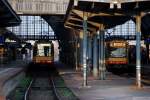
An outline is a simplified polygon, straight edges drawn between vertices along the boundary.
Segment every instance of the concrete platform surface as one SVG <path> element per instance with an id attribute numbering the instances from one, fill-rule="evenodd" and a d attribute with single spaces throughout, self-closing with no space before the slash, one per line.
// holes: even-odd
<path id="1" fill-rule="evenodd" d="M 16 87 L 19 82 L 21 78 L 25 76 L 24 71 L 23 73 L 23 68 L 6 68 L 8 69 L 1 70 L 0 73 L 0 100 L 5 100 L 7 95 L 8 95 L 10 91 L 11 91 Z"/>
<path id="2" fill-rule="evenodd" d="M 0 67 L 0 100 L 5 100 L 7 95 L 8 95 L 10 91 L 14 89 L 16 87 L 20 80 L 21 79 L 25 76 L 24 69 L 28 64 L 29 62 L 24 61 L 20 60 L 19 60 L 6 64 L 1 64 Z"/>
<path id="3" fill-rule="evenodd" d="M 32 61 L 27 60 L 23 60 L 17 59 L 16 61 L 12 61 L 6 64 L 1 64 L 0 62 L 0 70 L 3 70 L 3 68 L 15 68 L 18 67 L 16 68 L 22 67 L 20 68 L 24 67 Z"/>
<path id="4" fill-rule="evenodd" d="M 135 83 L 135 79 L 133 78 L 125 77 L 121 77 L 116 75 L 110 74 L 112 73 L 107 73 L 107 79 L 105 80 L 101 80 L 95 79 L 91 76 L 88 77 L 88 85 L 87 87 L 83 87 L 82 85 L 83 81 L 82 72 L 76 72 L 72 70 L 60 70 L 60 73 L 64 79 L 68 87 L 74 92 L 76 96 L 78 96 L 80 100 L 150 100 L 150 88 L 149 86 L 145 86 L 141 89 L 137 89 Z"/>

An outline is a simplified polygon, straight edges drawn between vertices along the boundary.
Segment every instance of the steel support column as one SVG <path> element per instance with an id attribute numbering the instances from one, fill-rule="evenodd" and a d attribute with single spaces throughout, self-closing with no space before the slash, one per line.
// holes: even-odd
<path id="1" fill-rule="evenodd" d="M 29 36 L 28 32 L 29 28 L 28 27 L 29 22 L 28 24 L 28 16 L 26 16 L 26 26 L 27 38 L 28 40 L 28 34 Z"/>
<path id="2" fill-rule="evenodd" d="M 87 52 L 86 56 L 87 62 L 87 75 L 89 71 L 89 33 L 87 33 Z"/>
<path id="3" fill-rule="evenodd" d="M 104 41 L 104 31 L 100 30 L 99 33 L 99 67 L 100 79 L 103 80 L 105 79 L 105 69 L 106 71 L 105 64 L 105 48 L 104 44 L 105 46 Z"/>
<path id="4" fill-rule="evenodd" d="M 99 31 L 97 32 L 98 38 L 98 66 L 100 79 L 103 79 L 101 78 L 102 76 L 102 52 L 101 54 L 102 48 L 101 35 L 101 31 Z"/>
<path id="5" fill-rule="evenodd" d="M 79 63 L 80 69 L 83 67 L 83 32 L 81 30 L 80 35 L 80 37 L 79 42 L 80 42 L 79 55 L 80 55 L 79 59 Z"/>
<path id="6" fill-rule="evenodd" d="M 138 15 L 136 17 L 136 77 L 137 87 L 140 88 L 141 88 L 141 56 L 140 51 L 141 43 L 140 45 L 141 37 L 141 17 L 142 16 Z"/>
<path id="7" fill-rule="evenodd" d="M 103 79 L 103 81 L 106 77 L 106 72 L 105 59 L 105 33 L 103 29 L 101 32 L 102 46 L 102 75 L 101 79 Z"/>
<path id="8" fill-rule="evenodd" d="M 83 86 L 86 87 L 87 85 L 87 34 L 88 36 L 87 31 L 87 16 L 84 15 L 83 24 Z"/>
<path id="9" fill-rule="evenodd" d="M 149 62 L 149 43 L 146 43 L 146 53 L 147 51 L 146 56 L 147 60 L 146 58 L 147 61 L 146 62 L 147 65 Z"/>
<path id="10" fill-rule="evenodd" d="M 98 78 L 98 60 L 97 62 L 98 58 L 98 48 L 97 39 L 97 35 L 95 34 L 93 38 L 93 76 L 96 78 Z"/>
<path id="11" fill-rule="evenodd" d="M 103 48 L 102 37 L 102 33 L 100 29 L 99 34 L 99 68 L 100 78 L 102 81 L 103 77 L 103 71 L 102 73 L 103 67 Z"/>
<path id="12" fill-rule="evenodd" d="M 92 58 L 92 40 L 90 35 L 89 34 L 88 41 L 88 63 L 89 71 L 91 71 L 91 69 L 92 65 L 91 67 L 92 61 L 91 62 Z"/>
<path id="13" fill-rule="evenodd" d="M 36 40 L 35 37 L 36 32 L 35 27 L 35 22 L 36 22 L 35 19 L 35 16 L 33 16 L 34 18 L 33 20 L 34 22 L 33 21 L 34 26 L 33 24 L 34 30 L 33 28 L 34 34 L 34 40 Z"/>
<path id="14" fill-rule="evenodd" d="M 75 59 L 76 63 L 75 61 L 76 71 L 78 70 L 78 40 L 76 36 L 75 41 L 75 50 L 76 48 L 75 53 L 75 58 L 76 60 Z"/>

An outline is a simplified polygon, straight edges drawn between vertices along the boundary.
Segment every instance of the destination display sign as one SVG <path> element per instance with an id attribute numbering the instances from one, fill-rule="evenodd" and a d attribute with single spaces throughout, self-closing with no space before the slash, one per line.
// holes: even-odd
<path id="1" fill-rule="evenodd" d="M 125 47 L 127 45 L 123 42 L 113 42 L 109 45 L 112 47 Z"/>

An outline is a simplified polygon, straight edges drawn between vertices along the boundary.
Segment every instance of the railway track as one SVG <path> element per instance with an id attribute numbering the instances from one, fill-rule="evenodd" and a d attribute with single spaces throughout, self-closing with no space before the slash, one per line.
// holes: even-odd
<path id="1" fill-rule="evenodd" d="M 27 71 L 32 78 L 32 80 L 27 90 L 26 91 L 24 98 L 26 98 L 23 100 L 79 100 L 73 93 L 65 84 L 63 79 L 61 77 L 56 69 L 56 67 L 54 66 L 43 66 L 37 65 L 35 66 L 31 66 L 29 70 L 30 71 Z"/>
<path id="2" fill-rule="evenodd" d="M 57 71 L 56 70 L 53 66 L 48 66 L 44 65 L 46 66 L 36 66 L 37 67 L 35 70 L 35 67 L 32 69 L 30 69 L 32 73 L 31 75 L 32 79 L 32 80 L 26 92 L 24 98 L 25 96 L 24 100 L 59 100 L 56 95 L 55 92 L 55 88 L 53 87 L 55 87 L 53 83 L 52 77 L 56 75 Z"/>
<path id="3" fill-rule="evenodd" d="M 23 78 L 15 89 L 7 96 L 7 100 L 79 100 L 70 89 L 66 86 L 64 81 L 62 77 L 59 74 L 54 65 L 53 66 L 47 65 L 38 65 L 32 64 L 27 68 L 26 73 L 26 77 Z"/>
<path id="4" fill-rule="evenodd" d="M 27 98 L 24 100 L 59 100 L 56 96 L 55 91 L 54 93 L 55 89 L 54 91 L 54 85 L 52 84 L 52 80 L 50 78 L 46 77 L 47 78 L 43 77 L 38 77 L 34 79 L 29 87 L 29 89 L 25 98 Z"/>

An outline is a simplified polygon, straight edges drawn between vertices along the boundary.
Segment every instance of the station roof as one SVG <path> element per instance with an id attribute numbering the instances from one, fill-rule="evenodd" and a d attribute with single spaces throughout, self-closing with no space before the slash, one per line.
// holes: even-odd
<path id="1" fill-rule="evenodd" d="M 70 0 L 69 6 L 67 12 L 67 14 L 65 20 L 65 26 L 69 28 L 78 29 L 83 29 L 83 15 L 86 14 L 88 25 L 88 30 L 92 32 L 94 32 L 100 28 L 100 24 L 101 26 L 103 24 L 105 29 L 111 28 L 124 23 L 129 20 L 135 20 L 135 15 L 139 14 L 141 12 L 143 18 L 146 18 L 146 20 L 148 20 L 150 19 L 149 15 L 150 7 L 150 0 L 77 0 L 77 2 L 74 1 L 76 0 Z M 142 23 L 142 30 L 145 31 L 145 29 L 148 29 L 147 25 L 146 25 L 147 23 L 149 27 L 150 26 L 148 22 L 145 21 L 145 19 L 142 20 L 144 23 Z M 121 8 L 116 8 L 119 7 L 120 7 L 120 5 L 118 6 L 116 5 L 118 4 L 112 4 L 115 6 L 112 8 L 110 7 L 112 3 L 112 1 L 116 1 L 120 3 L 121 5 Z"/>
<path id="2" fill-rule="evenodd" d="M 64 15 L 46 15 L 48 16 L 45 15 L 40 17 L 42 17 L 42 18 L 48 22 L 48 23 L 52 28 L 58 40 L 59 44 L 59 45 L 63 51 L 66 51 L 68 52 L 73 49 L 69 49 L 73 46 L 70 44 L 70 40 L 71 42 L 74 36 L 74 34 L 69 34 L 72 33 L 71 30 L 72 29 L 65 28 L 64 25 Z"/>
<path id="3" fill-rule="evenodd" d="M 0 0 L 0 24 L 1 22 L 0 27 L 2 27 L 15 26 L 21 23 L 21 20 L 20 19 L 13 9 L 12 9 L 7 0 Z"/>

